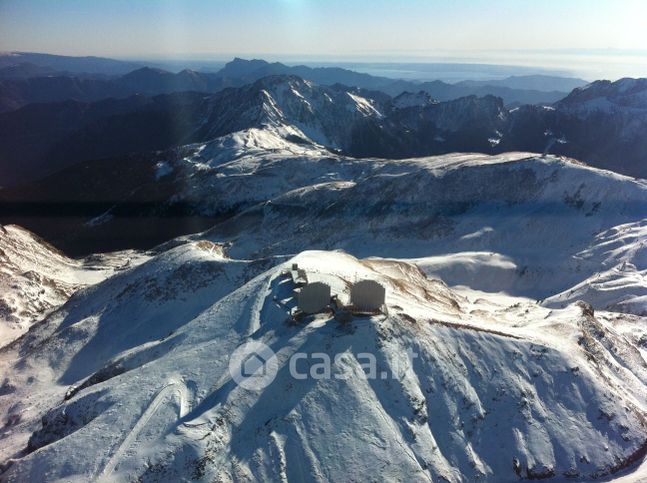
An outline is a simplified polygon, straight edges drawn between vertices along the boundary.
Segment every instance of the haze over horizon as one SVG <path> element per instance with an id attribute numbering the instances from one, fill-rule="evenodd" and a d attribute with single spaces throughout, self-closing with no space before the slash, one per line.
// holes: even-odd
<path id="1" fill-rule="evenodd" d="M 192 0 L 180 3 L 165 0 L 158 2 L 81 2 L 74 0 L 21 2 L 14 0 L 3 0 L 0 4 L 0 50 L 42 52 L 66 55 L 90 55 L 131 59 L 194 59 L 227 60 L 235 56 L 264 58 L 268 60 L 324 62 L 457 62 L 531 66 L 552 69 L 589 79 L 647 75 L 647 5 L 637 0 L 599 1 L 593 9 L 585 0 L 535 2 L 502 0 L 492 2 L 459 0 L 453 2 L 408 0 L 396 3 L 385 0 L 328 1 L 302 0 L 239 1 L 235 2 Z"/>

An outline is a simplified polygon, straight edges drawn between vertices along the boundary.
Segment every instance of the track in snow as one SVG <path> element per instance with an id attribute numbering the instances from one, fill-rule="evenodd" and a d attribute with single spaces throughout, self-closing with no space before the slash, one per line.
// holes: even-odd
<path id="1" fill-rule="evenodd" d="M 187 386 L 182 381 L 176 381 L 168 384 L 160 389 L 142 414 L 126 437 L 116 449 L 108 462 L 99 475 L 98 480 L 100 482 L 110 481 L 109 478 L 119 463 L 124 453 L 132 444 L 136 439 L 139 434 L 159 408 L 162 403 L 170 396 L 175 393 L 179 396 L 179 409 L 178 420 L 185 416 L 189 411 Z"/>

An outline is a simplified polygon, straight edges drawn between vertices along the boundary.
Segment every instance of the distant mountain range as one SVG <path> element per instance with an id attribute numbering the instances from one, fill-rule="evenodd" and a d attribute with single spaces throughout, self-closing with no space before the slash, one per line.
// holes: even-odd
<path id="1" fill-rule="evenodd" d="M 501 87 L 513 89 L 532 90 L 543 92 L 564 91 L 570 91 L 576 88 L 584 86 L 588 83 L 582 79 L 543 75 L 535 75 L 511 76 L 503 79 L 482 81 L 468 80 L 461 81 L 455 84 L 456 85 L 475 88 L 488 86 L 495 87 Z"/>
<path id="2" fill-rule="evenodd" d="M 41 53 L 21 52 L 8 52 L 4 53 L 0 53 L 0 70 L 10 67 L 22 66 L 23 74 L 28 74 L 35 66 L 41 69 L 46 69 L 52 72 L 89 75 L 105 75 L 109 76 L 122 75 L 141 67 L 143 64 L 136 62 L 131 62 L 100 57 L 92 56 L 85 56 L 81 57 L 57 55 Z"/>
<path id="3" fill-rule="evenodd" d="M 573 88 L 585 85 L 586 80 L 536 75 L 512 77 L 495 81 L 467 81 L 451 84 L 442 81 L 416 82 L 375 76 L 335 67 L 288 66 L 277 62 L 271 63 L 261 60 L 251 60 L 235 59 L 216 73 L 198 72 L 186 69 L 175 73 L 152 67 L 114 61 L 119 68 L 111 69 L 115 64 L 91 58 L 79 59 L 69 64 L 61 60 L 53 61 L 51 56 L 36 54 L 22 54 L 16 58 L 0 56 L 0 112 L 14 110 L 27 104 L 37 102 L 56 102 L 66 100 L 91 102 L 107 98 L 121 98 L 136 94 L 153 95 L 172 92 L 191 91 L 214 93 L 226 87 L 241 86 L 271 75 L 294 75 L 321 85 L 343 84 L 347 86 L 378 90 L 393 96 L 406 91 L 425 91 L 437 100 L 450 100 L 469 95 L 494 95 L 502 98 L 505 104 L 511 106 L 522 104 L 550 104 L 562 98 Z M 108 76 L 105 72 L 117 72 L 134 67 L 125 74 L 112 74 Z M 86 64 L 87 72 L 80 71 Z M 56 70 L 57 66 L 69 70 Z M 22 62 L 27 58 L 32 62 Z"/>
<path id="4" fill-rule="evenodd" d="M 647 176 L 644 154 L 647 150 L 644 133 L 647 128 L 646 81 L 628 79 L 615 82 L 600 81 L 576 90 L 552 107 L 530 105 L 509 109 L 500 98 L 470 96 L 443 102 L 436 101 L 424 91 L 392 97 L 380 91 L 352 88 L 340 85 L 321 86 L 294 76 L 270 76 L 241 87 L 228 87 L 212 95 L 195 92 L 172 93 L 150 97 L 141 95 L 91 102 L 69 101 L 45 104 L 31 104 L 17 110 L 0 114 L 0 178 L 4 187 L 37 179 L 80 161 L 169 148 L 187 143 L 200 142 L 243 129 L 271 124 L 299 128 L 304 142 L 315 142 L 348 155 L 399 158 L 463 151 L 494 153 L 516 150 L 565 154 L 597 166 L 640 177 Z M 147 74 L 158 76 L 158 72 L 150 69 L 126 76 L 127 80 L 141 85 Z M 196 80 L 192 75 L 179 73 L 170 77 L 191 82 Z"/>
<path id="5" fill-rule="evenodd" d="M 399 159 L 459 152 L 499 153 L 519 151 L 565 155 L 595 166 L 638 177 L 646 178 L 647 79 L 624 79 L 616 82 L 600 81 L 576 89 L 552 105 L 525 105 L 510 108 L 500 97 L 471 95 L 443 101 L 423 89 L 387 94 L 379 78 L 342 69 L 297 67 L 236 59 L 215 75 L 185 70 L 176 74 L 147 66 L 115 78 L 57 76 L 20 79 L 41 95 L 48 90 L 40 85 L 58 86 L 60 97 L 69 97 L 71 91 L 93 99 L 112 91 L 110 99 L 37 102 L 0 114 L 0 202 L 0 219 L 4 222 L 16 222 L 41 231 L 43 223 L 52 225 L 49 234 L 59 242 L 71 233 L 78 233 L 72 246 L 82 254 L 96 250 L 99 241 L 103 250 L 129 246 L 146 247 L 179 234 L 206 228 L 230 213 L 198 209 L 190 202 L 173 205 L 171 214 L 164 203 L 181 189 L 171 179 L 148 185 L 159 164 L 179 159 L 197 143 L 205 143 L 246 130 L 267 131 L 293 145 L 361 159 L 372 158 Z M 87 220 L 108 212 L 124 215 L 121 229 L 103 233 L 102 228 L 82 228 Z M 294 75 L 271 75 L 284 69 L 295 70 L 324 82 L 320 83 Z M 451 89 L 487 89 L 478 83 L 459 83 Z M 340 78 L 366 88 L 327 83 Z M 125 233 L 135 233 L 143 239 L 114 240 Z M 65 214 L 65 219 L 51 223 L 51 213 Z M 560 81 L 544 77 L 546 89 Z M 508 81 L 517 86 L 524 79 L 512 78 Z M 412 85 L 389 79 L 392 84 Z"/>
<path id="6" fill-rule="evenodd" d="M 321 86 L 294 76 L 270 76 L 239 88 L 228 88 L 216 94 L 176 93 L 152 97 L 140 96 L 87 104 L 70 101 L 58 104 L 35 104 L 0 116 L 0 179 L 15 182 L 0 191 L 0 223 L 16 223 L 41 233 L 68 253 L 77 255 L 124 248 L 148 248 L 178 235 L 203 230 L 231 216 L 245 206 L 238 205 L 237 186 L 216 192 L 204 177 L 198 154 L 205 143 L 227 152 L 227 156 L 253 155 L 260 149 L 263 155 L 249 162 L 260 163 L 257 175 L 262 177 L 262 165 L 272 162 L 267 153 L 289 151 L 298 157 L 298 150 L 323 157 L 350 156 L 361 161 L 379 158 L 390 164 L 396 159 L 460 152 L 496 154 L 512 151 L 526 151 L 573 156 L 592 165 L 646 178 L 645 164 L 647 117 L 644 105 L 647 81 L 627 79 L 613 83 L 601 82 L 576 90 L 553 108 L 535 106 L 507 109 L 499 98 L 472 96 L 438 103 L 425 93 L 405 93 L 393 98 L 381 92 L 335 86 Z M 173 168 L 189 156 L 196 160 L 189 176 Z M 226 163 L 226 157 L 215 155 L 210 163 Z M 579 203 L 576 192 L 568 197 L 575 206 Z M 284 181 L 291 185 L 297 173 Z"/>

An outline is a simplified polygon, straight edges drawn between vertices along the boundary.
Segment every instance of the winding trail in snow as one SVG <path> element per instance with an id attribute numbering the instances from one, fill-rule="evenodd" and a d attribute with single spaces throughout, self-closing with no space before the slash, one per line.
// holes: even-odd
<path id="1" fill-rule="evenodd" d="M 97 481 L 100 482 L 106 482 L 111 481 L 110 477 L 119 463 L 124 453 L 132 444 L 136 439 L 139 434 L 166 399 L 174 394 L 179 395 L 179 409 L 178 420 L 185 416 L 189 412 L 188 395 L 188 390 L 186 384 L 181 381 L 173 381 L 162 387 L 157 393 L 135 424 L 131 430 L 115 450 L 107 463 L 99 475 Z"/>

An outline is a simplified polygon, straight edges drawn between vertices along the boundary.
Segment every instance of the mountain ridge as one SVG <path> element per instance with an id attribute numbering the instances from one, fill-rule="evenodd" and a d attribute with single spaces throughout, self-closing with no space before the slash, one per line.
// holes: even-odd
<path id="1" fill-rule="evenodd" d="M 537 90 L 522 87 L 525 77 L 518 77 L 516 81 L 520 87 L 510 87 L 505 80 L 488 84 L 473 82 L 450 84 L 441 81 L 417 82 L 374 76 L 336 67 L 310 67 L 302 65 L 290 66 L 278 62 L 270 63 L 260 59 L 248 60 L 236 58 L 214 74 L 187 70 L 175 73 L 156 67 L 144 66 L 115 78 L 92 77 L 92 74 L 51 72 L 45 77 L 18 78 L 13 72 L 19 72 L 17 66 L 10 65 L 0 70 L 0 112 L 13 110 L 29 103 L 45 101 L 50 102 L 72 99 L 82 101 L 98 100 L 111 97 L 125 97 L 138 93 L 152 95 L 193 90 L 208 93 L 214 93 L 227 87 L 238 87 L 271 75 L 295 75 L 322 85 L 344 84 L 348 86 L 382 91 L 394 97 L 406 90 L 423 90 L 439 100 L 450 100 L 469 95 L 496 95 L 503 98 L 507 105 L 515 105 L 527 103 L 552 103 L 564 97 L 570 89 Z M 568 80 L 565 86 L 582 85 L 582 82 Z M 533 77 L 528 77 L 528 81 L 534 87 Z M 559 82 L 553 77 L 553 83 Z M 30 69 L 23 69 L 24 74 Z"/>
<path id="2" fill-rule="evenodd" d="M 208 214 L 231 213 L 205 231 L 169 240 L 123 266 L 124 254 L 90 257 L 93 263 L 113 266 L 111 276 L 74 292 L 66 302 L 49 310 L 22 336 L 0 349 L 0 462 L 2 480 L 49 479 L 162 481 L 192 479 L 361 479 L 377 470 L 393 480 L 514 482 L 522 478 L 607 480 L 634 469 L 647 452 L 647 367 L 644 362 L 647 250 L 644 241 L 647 183 L 553 155 L 527 153 L 459 154 L 397 160 L 346 157 L 313 142 L 299 128 L 287 126 L 275 110 L 306 114 L 322 92 L 302 89 L 303 80 L 268 78 L 250 92 L 265 101 L 255 113 L 258 126 L 142 159 L 121 160 L 132 173 L 102 161 L 104 170 L 74 190 L 55 184 L 59 194 L 97 195 L 105 203 L 116 190 L 128 201 L 151 201 L 177 217 L 177 206 Z M 286 272 L 296 263 L 310 281 L 327 283 L 342 305 L 350 303 L 350 287 L 359 280 L 374 280 L 386 288 L 385 306 L 380 314 L 347 316 L 332 311 L 295 317 L 295 285 Z M 229 366 L 233 354 L 248 344 L 263 343 L 273 351 L 277 375 L 262 388 L 237 385 Z M 118 232 L 119 206 L 79 219 L 87 228 Z M 357 115 L 379 118 L 367 105 L 338 90 Z M 316 377 L 321 358 L 330 360 L 330 377 Z M 365 353 L 375 357 L 375 378 L 366 366 Z M 37 266 L 46 268 L 56 255 L 47 255 Z"/>
<path id="3" fill-rule="evenodd" d="M 23 401 L 10 409 L 13 431 L 1 450 L 11 458 L 2 475 L 8 479 L 66 477 L 165 480 L 186 478 L 315 478 L 324 471 L 333 478 L 349 476 L 348 467 L 357 468 L 357 477 L 376 466 L 396 480 L 414 475 L 423 482 L 443 478 L 449 481 L 516 481 L 520 478 L 575 477 L 598 478 L 623 470 L 645 453 L 644 410 L 638 403 L 647 376 L 633 361 L 637 334 L 629 340 L 611 329 L 611 314 L 590 315 L 577 305 L 551 312 L 519 299 L 515 304 L 473 302 L 403 262 L 376 259 L 360 260 L 340 252 L 304 252 L 272 269 L 220 256 L 194 243 L 169 249 L 148 262 L 79 295 L 18 343 L 3 351 L 4 390 L 11 401 Z M 281 289 L 280 270 L 296 262 L 311 274 L 341 288 L 355 273 L 369 275 L 388 287 L 389 316 L 358 319 L 344 325 L 327 316 L 310 317 L 296 326 L 287 324 L 284 309 L 270 300 L 286 295 Z M 275 349 L 279 375 L 265 388 L 250 391 L 231 383 L 226 363 L 229 354 L 247 340 L 259 340 Z M 351 377 L 297 380 L 288 373 L 289 358 L 296 352 L 342 354 Z M 397 371 L 398 379 L 373 379 L 359 376 L 362 352 L 376 355 L 379 371 Z M 411 364 L 396 364 L 406 348 L 418 354 Z M 15 350 L 27 350 L 22 366 L 9 362 Z M 630 368 L 624 374 L 612 370 L 618 357 Z M 137 297 L 147 310 L 131 311 L 131 297 Z M 27 378 L 35 378 L 28 394 L 22 389 Z M 134 328 L 144 326 L 152 329 L 145 338 Z M 67 347 L 63 358 L 55 356 L 57 346 Z M 568 416 L 572 430 L 565 431 L 561 422 Z M 525 310 L 527 320 L 521 327 L 516 320 Z M 627 327 L 638 328 L 637 320 L 626 319 Z M 93 310 L 102 310 L 101 320 L 93 319 Z M 51 368 L 49 375 L 39 371 L 38 366 Z M 91 436 L 99 430 L 103 436 L 99 441 Z M 494 325 L 487 317 L 498 313 Z M 355 418 L 345 418 L 350 407 Z M 587 354 L 596 353 L 597 365 Z"/>
<path id="4" fill-rule="evenodd" d="M 646 176 L 642 153 L 645 141 L 641 133 L 647 122 L 644 82 L 634 81 L 635 91 L 621 92 L 627 81 L 593 83 L 586 89 L 577 90 L 565 100 L 552 107 L 530 105 L 509 109 L 492 95 L 479 98 L 472 96 L 444 102 L 427 101 L 402 108 L 390 96 L 378 91 L 351 88 L 340 85 L 320 86 L 293 76 L 275 76 L 260 79 L 243 87 L 229 87 L 209 96 L 195 92 L 175 93 L 150 97 L 139 95 L 125 99 L 83 103 L 69 101 L 59 104 L 33 104 L 13 112 L 0 114 L 0 171 L 6 184 L 15 184 L 46 175 L 74 163 L 91 159 L 161 149 L 209 139 L 242 129 L 259 126 L 257 120 L 240 115 L 239 101 L 250 109 L 259 109 L 265 101 L 259 95 L 262 82 L 284 83 L 299 82 L 300 89 L 336 100 L 308 107 L 295 93 L 289 104 L 298 110 L 282 106 L 285 125 L 296 126 L 307 118 L 315 141 L 349 155 L 400 158 L 447 153 L 453 151 L 473 151 L 493 154 L 508 151 L 550 152 L 576 158 L 596 166 L 640 177 Z M 347 116 L 345 105 L 357 105 L 352 96 L 379 112 L 380 116 Z M 606 99 L 611 92 L 617 92 L 615 104 Z M 137 131 L 136 126 L 143 126 L 146 135 Z M 584 101 L 581 92 L 594 97 Z M 326 124 L 328 133 L 320 132 Z M 233 105 L 225 99 L 236 99 Z"/>

